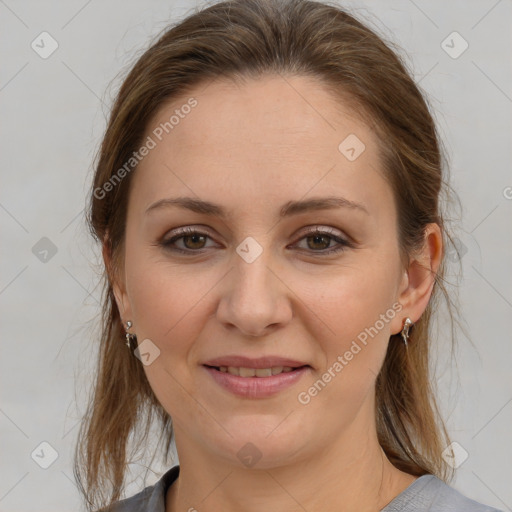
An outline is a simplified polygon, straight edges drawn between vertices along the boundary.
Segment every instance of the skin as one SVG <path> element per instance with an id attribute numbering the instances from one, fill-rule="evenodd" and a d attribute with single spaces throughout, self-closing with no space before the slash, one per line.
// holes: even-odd
<path id="1" fill-rule="evenodd" d="M 139 342 L 148 338 L 160 349 L 160 356 L 143 369 L 158 400 L 173 419 L 181 474 L 166 495 L 166 512 L 205 510 L 216 512 L 272 510 L 276 512 L 295 510 L 320 511 L 379 511 L 416 479 L 392 466 L 379 445 L 376 434 L 374 386 L 391 334 L 400 333 L 406 316 L 416 323 L 428 304 L 442 252 L 441 231 L 435 223 L 427 226 L 424 246 L 404 269 L 399 258 L 396 213 L 392 190 L 382 174 L 376 134 L 317 81 L 306 77 L 269 76 L 239 84 L 217 80 L 192 91 L 199 104 L 146 156 L 134 174 L 128 208 L 124 265 L 113 286 L 122 321 L 131 320 Z M 238 398 L 218 386 L 201 365 L 210 358 L 228 354 L 277 355 L 305 361 L 313 368 L 296 384 L 272 397 L 261 399 Z M 297 395 L 311 387 L 363 331 L 398 302 L 402 308 L 307 406 L 298 402 Z M 363 205 L 367 212 L 349 208 L 309 211 L 280 220 L 278 211 L 287 201 L 338 195 Z M 157 208 L 146 214 L 145 210 L 159 199 L 186 195 L 220 204 L 232 215 L 225 219 L 173 207 Z M 336 254 L 321 255 L 338 244 L 331 238 L 314 241 L 303 229 L 307 226 L 330 227 L 336 235 L 353 240 L 353 245 Z M 184 256 L 158 244 L 183 226 L 194 226 L 209 236 L 203 240 L 179 239 L 174 246 L 191 252 Z M 355 161 L 349 161 L 337 148 L 349 134 L 356 134 L 367 148 Z M 248 264 L 235 250 L 248 235 L 256 239 L 264 251 L 254 262 Z M 146 135 L 187 101 L 189 95 L 162 107 L 150 124 Z M 236 453 L 250 441 L 262 455 L 253 468 L 245 467 Z"/>

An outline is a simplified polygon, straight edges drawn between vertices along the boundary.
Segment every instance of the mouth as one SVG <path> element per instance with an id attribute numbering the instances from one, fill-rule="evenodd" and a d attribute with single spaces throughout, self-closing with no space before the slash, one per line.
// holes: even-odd
<path id="1" fill-rule="evenodd" d="M 219 366 L 203 365 L 219 372 L 224 373 L 244 378 L 253 378 L 251 377 L 262 378 L 270 377 L 286 373 L 290 373 L 310 366 L 308 365 L 304 365 L 295 367 L 289 366 L 275 366 L 264 368 L 234 367 L 236 366 Z"/>
<path id="2" fill-rule="evenodd" d="M 260 399 L 273 396 L 286 389 L 290 388 L 313 370 L 310 365 L 294 361 L 278 358 L 257 359 L 249 360 L 245 358 L 229 358 L 229 362 L 224 357 L 222 361 L 210 361 L 202 366 L 219 388 L 235 396 L 248 399 Z"/>

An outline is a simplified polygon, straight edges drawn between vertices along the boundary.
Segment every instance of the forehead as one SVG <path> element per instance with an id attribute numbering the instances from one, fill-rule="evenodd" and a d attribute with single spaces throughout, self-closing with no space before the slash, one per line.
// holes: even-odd
<path id="1" fill-rule="evenodd" d="M 382 174 L 376 134 L 358 117 L 353 104 L 344 103 L 318 81 L 309 77 L 278 75 L 246 80 L 240 83 L 224 80 L 218 80 L 198 85 L 192 92 L 162 106 L 147 126 L 145 138 L 150 136 L 156 145 L 141 162 L 135 173 L 132 189 L 141 208 L 165 196 L 194 195 L 204 199 L 214 199 L 220 195 L 235 208 L 252 205 L 297 199 L 306 195 L 332 194 L 338 191 L 349 199 L 371 203 L 377 194 L 391 194 Z"/>
<path id="2" fill-rule="evenodd" d="M 226 79 L 203 83 L 187 96 L 183 96 L 162 107 L 150 123 L 147 132 L 151 133 L 151 128 L 165 125 L 174 112 L 180 111 L 192 97 L 198 104 L 188 114 L 180 116 L 179 122 L 169 130 L 173 137 L 175 154 L 193 147 L 207 145 L 213 151 L 215 147 L 236 149 L 241 147 L 245 152 L 251 144 L 259 149 L 271 147 L 273 151 L 291 158 L 290 147 L 301 146 L 304 151 L 337 154 L 338 139 L 348 130 L 357 127 L 361 138 L 367 138 L 369 130 L 358 117 L 349 101 L 339 102 L 321 82 L 310 77 L 269 75 L 254 79 L 246 79 L 236 82 Z"/>

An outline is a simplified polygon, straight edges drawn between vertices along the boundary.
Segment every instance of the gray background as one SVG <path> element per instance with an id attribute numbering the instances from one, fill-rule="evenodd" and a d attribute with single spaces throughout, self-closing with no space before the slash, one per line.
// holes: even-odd
<path id="1" fill-rule="evenodd" d="M 79 503 L 72 472 L 71 458 L 95 355 L 96 318 L 100 295 L 97 283 L 99 255 L 84 227 L 83 209 L 92 171 L 92 160 L 105 126 L 105 117 L 119 81 L 115 76 L 129 66 L 154 34 L 196 6 L 194 2 L 134 1 L 0 1 L 0 35 L 3 52 L 0 80 L 1 156 L 0 223 L 2 231 L 0 291 L 2 356 L 0 362 L 2 384 L 0 413 L 1 449 L 0 512 L 78 510 Z M 458 234 L 464 278 L 461 287 L 461 305 L 472 343 L 461 334 L 456 367 L 451 368 L 441 347 L 438 380 L 450 434 L 470 456 L 459 466 L 453 486 L 475 499 L 507 511 L 512 507 L 511 467 L 512 383 L 510 376 L 512 312 L 512 243 L 511 106 L 512 102 L 510 44 L 512 4 L 511 0 L 451 1 L 372 1 L 343 2 L 406 50 L 416 79 L 430 97 L 450 159 L 453 185 L 461 197 L 463 208 Z M 58 49 L 44 60 L 30 45 L 45 30 L 58 42 Z M 131 466 L 133 482 L 128 488 L 128 496 L 140 488 L 142 463 Z M 166 468 L 153 466 L 145 485 L 153 483 Z M 462 49 L 463 41 L 450 35 L 456 30 L 470 46 L 457 58 L 452 57 Z M 39 466 L 50 462 L 54 449 L 58 457 L 46 470 Z M 445 339 L 446 326 L 441 323 L 439 341 Z"/>

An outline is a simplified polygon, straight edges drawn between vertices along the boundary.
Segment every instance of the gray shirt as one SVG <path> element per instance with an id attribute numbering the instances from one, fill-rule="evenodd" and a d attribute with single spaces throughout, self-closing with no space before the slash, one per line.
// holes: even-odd
<path id="1" fill-rule="evenodd" d="M 503 512 L 497 509 L 483 505 L 466 497 L 433 475 L 426 474 L 418 478 L 388 504 L 381 512 Z M 154 485 L 147 487 L 136 495 L 117 502 L 111 512 L 165 512 L 165 499 L 167 490 L 177 478 L 179 474 L 179 466 L 177 465 L 168 470 Z"/>

